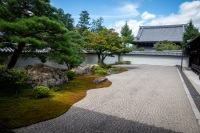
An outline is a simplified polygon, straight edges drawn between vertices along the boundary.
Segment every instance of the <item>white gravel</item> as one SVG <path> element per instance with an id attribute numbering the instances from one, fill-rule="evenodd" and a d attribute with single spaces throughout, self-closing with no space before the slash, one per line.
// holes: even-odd
<path id="1" fill-rule="evenodd" d="M 87 96 L 82 100 L 73 105 L 68 112 L 54 119 L 31 125 L 31 126 L 13 130 L 18 133 L 67 133 L 74 132 L 79 133 L 88 132 L 114 132 L 124 132 L 147 133 L 173 133 L 177 132 L 190 133 L 200 133 L 200 128 L 196 120 L 188 100 L 178 73 L 175 66 L 174 67 L 143 65 L 129 65 L 128 67 L 129 71 L 119 74 L 108 76 L 108 78 L 112 83 L 111 87 L 106 88 L 90 90 L 87 92 Z"/>

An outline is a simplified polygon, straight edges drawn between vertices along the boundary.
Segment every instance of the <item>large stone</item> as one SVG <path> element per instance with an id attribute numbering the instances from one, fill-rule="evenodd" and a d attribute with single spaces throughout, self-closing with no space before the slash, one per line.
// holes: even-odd
<path id="1" fill-rule="evenodd" d="M 74 69 L 73 70 L 77 76 L 88 75 L 92 74 L 91 70 L 94 65 L 87 65 L 85 66 L 80 66 Z"/>
<path id="2" fill-rule="evenodd" d="M 51 67 L 44 64 L 33 64 L 35 65 L 30 65 L 25 68 L 29 76 L 30 77 L 28 82 L 34 85 L 41 85 L 49 87 L 51 87 L 62 84 L 68 81 L 68 78 L 64 71 L 66 70 Z"/>
<path id="3" fill-rule="evenodd" d="M 93 83 L 97 83 L 96 84 L 104 82 L 108 80 L 108 78 L 104 77 L 98 77 L 100 78 L 95 78 L 93 81 Z"/>

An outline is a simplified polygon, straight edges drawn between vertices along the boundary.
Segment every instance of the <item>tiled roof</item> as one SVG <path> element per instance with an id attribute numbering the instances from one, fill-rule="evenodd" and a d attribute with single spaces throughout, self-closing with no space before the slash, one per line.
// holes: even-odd
<path id="1" fill-rule="evenodd" d="M 155 42 L 160 41 L 167 40 L 175 42 L 181 42 L 182 40 L 183 34 L 185 30 L 186 24 L 181 24 L 179 25 L 171 25 L 155 26 L 140 26 L 138 33 L 133 42 Z"/>
<path id="2" fill-rule="evenodd" d="M 49 52 L 49 49 L 37 49 L 33 51 L 29 50 L 25 50 L 21 53 L 45 53 Z M 0 48 L 0 53 L 13 53 L 14 51 L 14 49 L 9 47 L 3 47 L 5 48 Z"/>

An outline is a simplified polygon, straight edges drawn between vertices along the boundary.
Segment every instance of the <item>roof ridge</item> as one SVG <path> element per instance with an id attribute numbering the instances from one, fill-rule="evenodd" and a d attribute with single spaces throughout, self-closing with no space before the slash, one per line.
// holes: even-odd
<path id="1" fill-rule="evenodd" d="M 140 28 L 169 28 L 180 27 L 187 26 L 187 24 L 177 24 L 175 25 L 160 25 L 146 26 L 140 26 Z"/>

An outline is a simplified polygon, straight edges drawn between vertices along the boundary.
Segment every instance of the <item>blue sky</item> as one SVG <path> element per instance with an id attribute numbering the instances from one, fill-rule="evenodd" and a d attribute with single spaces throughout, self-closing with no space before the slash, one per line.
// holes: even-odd
<path id="1" fill-rule="evenodd" d="M 52 5 L 58 8 L 62 8 L 66 13 L 70 13 L 75 20 L 75 25 L 79 21 L 80 13 L 86 9 L 90 15 L 91 20 L 96 19 L 100 18 L 98 17 L 103 17 L 104 21 L 103 25 L 109 28 L 114 28 L 118 32 L 120 32 L 122 26 L 127 22 L 129 26 L 132 30 L 135 36 L 136 36 L 139 26 L 146 25 L 146 26 L 153 25 L 162 25 L 177 24 L 181 24 L 188 23 L 192 19 L 195 26 L 200 29 L 200 0 L 96 0 L 98 1 L 92 0 L 51 0 Z"/>

